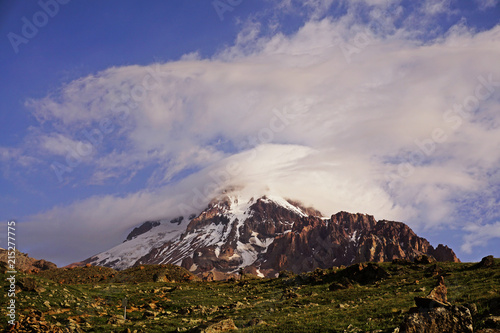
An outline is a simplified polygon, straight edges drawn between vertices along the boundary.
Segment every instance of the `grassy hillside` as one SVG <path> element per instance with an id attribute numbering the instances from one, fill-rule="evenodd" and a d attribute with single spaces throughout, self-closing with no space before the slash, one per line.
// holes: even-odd
<path id="1" fill-rule="evenodd" d="M 173 266 L 148 266 L 117 272 L 106 268 L 90 267 L 68 270 L 60 269 L 48 271 L 37 275 L 18 274 L 17 314 L 21 327 L 44 331 L 58 331 L 66 328 L 86 332 L 161 332 L 200 331 L 213 323 L 221 322 L 225 319 L 232 319 L 237 328 L 244 332 L 392 332 L 401 322 L 405 314 L 414 304 L 413 297 L 424 296 L 435 286 L 437 275 L 444 275 L 448 291 L 448 300 L 452 303 L 469 306 L 474 314 L 474 329 L 485 328 L 484 319 L 491 314 L 500 315 L 500 259 L 495 259 L 495 266 L 486 268 L 478 268 L 468 263 L 439 263 L 435 264 L 387 263 L 372 265 L 362 273 L 357 265 L 342 269 L 319 270 L 299 275 L 284 272 L 277 279 L 263 279 L 247 276 L 242 281 L 206 282 L 198 281 L 183 269 Z M 1 327 L 7 327 L 6 309 L 2 303 L 0 322 Z M 123 320 L 122 301 L 127 297 L 127 321 Z M 8 288 L 5 274 L 0 274 L 4 294 Z M 166 279 L 160 278 L 165 274 L 171 276 Z"/>

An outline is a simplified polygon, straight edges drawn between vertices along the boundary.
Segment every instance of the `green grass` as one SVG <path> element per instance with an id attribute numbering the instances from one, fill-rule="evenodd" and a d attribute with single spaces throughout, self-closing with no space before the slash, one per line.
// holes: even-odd
<path id="1" fill-rule="evenodd" d="M 122 331 L 126 328 L 140 332 L 167 332 L 186 331 L 207 322 L 231 318 L 242 332 L 344 332 L 356 332 L 373 331 L 392 332 L 402 321 L 407 311 L 414 306 L 413 297 L 424 296 L 435 286 L 436 278 L 429 270 L 433 265 L 401 265 L 383 263 L 378 265 L 391 274 L 389 278 L 364 284 L 351 281 L 351 288 L 330 291 L 328 287 L 333 282 L 345 281 L 344 270 L 318 270 L 314 272 L 277 279 L 251 279 L 243 281 L 219 282 L 186 281 L 178 282 L 144 282 L 155 268 L 153 266 L 121 273 L 121 284 L 112 278 L 87 284 L 60 284 L 61 272 L 31 276 L 43 290 L 33 291 L 21 291 L 17 294 L 18 314 L 24 317 L 34 310 L 42 311 L 41 320 L 51 325 L 66 327 L 72 320 L 85 332 L 101 332 Z M 495 258 L 496 266 L 491 268 L 471 269 L 472 264 L 462 263 L 438 263 L 441 273 L 445 275 L 449 301 L 460 305 L 475 303 L 479 312 L 473 317 L 475 329 L 482 328 L 485 317 L 497 308 L 500 298 L 500 260 Z M 128 300 L 127 322 L 112 324 L 123 317 L 122 301 L 126 296 Z M 0 327 L 7 327 L 7 318 L 2 304 Z M 7 288 L 6 276 L 0 274 L 3 290 Z M 264 321 L 259 325 L 249 326 L 250 322 Z M 19 272 L 17 279 L 29 276 Z M 82 275 L 82 271 L 74 271 L 75 274 Z M 185 272 L 180 271 L 180 281 Z M 125 274 L 129 274 L 130 278 L 124 279 Z"/>

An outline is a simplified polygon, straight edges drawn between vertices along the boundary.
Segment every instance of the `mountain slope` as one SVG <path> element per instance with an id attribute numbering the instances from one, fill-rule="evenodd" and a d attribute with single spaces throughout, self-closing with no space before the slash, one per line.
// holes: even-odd
<path id="1" fill-rule="evenodd" d="M 318 267 L 325 268 L 367 261 L 384 262 L 398 258 L 411 259 L 422 254 L 431 255 L 440 261 L 460 262 L 451 249 L 440 244 L 436 249 L 426 240 L 417 236 L 405 223 L 388 221 L 377 221 L 369 215 L 340 212 L 328 218 L 312 208 L 306 209 L 298 203 L 275 196 L 265 196 L 257 199 L 236 195 L 225 195 L 212 201 L 205 210 L 197 216 L 181 217 L 170 221 L 150 222 L 134 230 L 124 243 L 86 260 L 84 262 L 120 269 L 143 264 L 178 264 L 195 273 L 213 271 L 233 273 L 243 269 L 247 272 L 262 276 L 274 277 L 281 270 L 290 270 L 296 272 L 310 271 Z"/>

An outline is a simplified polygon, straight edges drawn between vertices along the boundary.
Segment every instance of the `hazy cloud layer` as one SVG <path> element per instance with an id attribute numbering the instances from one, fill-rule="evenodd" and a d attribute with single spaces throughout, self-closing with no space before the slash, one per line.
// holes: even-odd
<path id="1" fill-rule="evenodd" d="M 178 61 L 148 66 L 115 67 L 72 82 L 44 98 L 27 102 L 40 122 L 51 125 L 32 130 L 29 140 L 37 150 L 25 148 L 33 158 L 44 158 L 54 170 L 54 181 L 82 186 L 129 180 L 147 168 L 152 168 L 143 190 L 120 197 L 112 196 L 93 197 L 30 217 L 32 239 L 48 225 L 63 239 L 52 248 L 53 256 L 68 244 L 74 244 L 76 253 L 91 256 L 87 244 L 78 239 L 90 239 L 94 249 L 102 250 L 121 240 L 126 229 L 145 219 L 174 217 L 184 209 L 182 202 L 199 211 L 211 197 L 197 194 L 232 186 L 251 186 L 257 193 L 274 192 L 313 205 L 327 215 L 343 210 L 373 214 L 377 218 L 404 220 L 418 230 L 442 228 L 463 229 L 466 234 L 461 251 L 469 252 L 482 243 L 499 237 L 500 210 L 498 204 L 500 145 L 498 105 L 500 101 L 500 25 L 490 31 L 474 32 L 460 22 L 438 38 L 421 40 L 421 31 L 396 24 L 398 1 L 364 1 L 356 3 L 343 17 L 312 19 L 294 34 L 262 34 L 260 25 L 249 23 L 233 44 L 207 60 L 193 53 Z M 445 12 L 449 1 L 425 1 L 420 10 L 424 18 Z M 369 5 L 372 21 L 365 23 L 356 22 L 355 7 Z M 72 176 L 79 167 L 93 171 L 91 179 L 77 179 Z M 13 158 L 17 153 L 2 149 L 2 159 Z M 43 242 L 38 241 L 40 252 L 48 253 Z M 317 9 L 320 4 L 310 0 L 307 5 Z M 292 0 L 280 5 L 293 7 Z"/>

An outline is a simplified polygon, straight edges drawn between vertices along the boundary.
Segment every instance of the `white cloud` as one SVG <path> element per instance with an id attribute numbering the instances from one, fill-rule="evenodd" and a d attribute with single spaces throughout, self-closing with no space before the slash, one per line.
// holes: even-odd
<path id="1" fill-rule="evenodd" d="M 472 253 L 472 249 L 475 247 L 479 247 L 484 246 L 491 240 L 495 238 L 500 238 L 500 222 L 489 224 L 484 225 L 472 224 L 468 225 L 463 229 L 469 233 L 464 238 L 464 243 L 461 248 L 464 252 L 468 253 Z"/>
<path id="2" fill-rule="evenodd" d="M 449 12 L 450 10 L 451 0 L 425 0 L 422 5 L 422 9 L 426 14 L 430 15 L 434 15 Z"/>
<path id="3" fill-rule="evenodd" d="M 475 0 L 475 1 L 478 5 L 480 10 L 484 10 L 483 11 L 493 7 L 497 6 L 500 2 L 499 0 Z"/>
<path id="4" fill-rule="evenodd" d="M 32 217 L 33 226 L 56 225 L 63 231 L 74 226 L 100 250 L 109 239 L 110 230 L 122 230 L 145 219 L 168 216 L 176 205 L 192 193 L 192 189 L 210 184 L 209 172 L 225 168 L 226 162 L 249 159 L 245 153 L 259 156 L 242 166 L 242 172 L 231 177 L 231 184 L 254 184 L 259 190 L 265 188 L 315 206 L 327 214 L 342 210 L 370 213 L 382 218 L 405 220 L 417 228 L 463 227 L 468 217 L 460 216 L 469 198 L 499 183 L 492 175 L 500 159 L 498 134 L 500 90 L 496 82 L 500 81 L 499 55 L 500 26 L 477 34 L 459 25 L 442 38 L 424 42 L 410 38 L 412 31 L 392 29 L 371 30 L 358 22 L 348 13 L 345 17 L 308 22 L 295 34 L 260 37 L 255 26 L 240 36 L 235 44 L 210 59 L 189 56 L 177 61 L 147 66 L 116 67 L 72 82 L 46 98 L 29 102 L 40 121 L 53 123 L 54 132 L 39 134 L 41 146 L 56 155 L 63 151 L 67 140 L 73 144 L 89 139 L 84 133 L 93 133 L 95 153 L 88 163 L 94 175 L 92 182 L 105 184 L 107 179 L 131 177 L 148 166 L 155 169 L 145 190 L 123 197 L 109 196 L 89 199 Z M 481 82 L 491 76 L 493 84 L 479 89 L 482 93 L 491 89 L 490 97 L 478 101 L 477 107 L 467 113 L 453 112 L 454 106 L 472 101 Z M 168 183 L 173 177 L 191 168 L 203 170 L 176 184 Z M 448 2 L 426 2 L 430 14 L 443 12 Z M 464 249 L 469 249 L 477 243 L 472 239 Z M 81 251 L 87 251 L 85 244 L 79 244 Z M 94 239 L 91 233 L 103 235 Z"/>
<path id="5" fill-rule="evenodd" d="M 175 185 L 158 188 L 154 190 L 144 190 L 122 197 L 117 197 L 112 195 L 91 197 L 63 207 L 56 207 L 48 211 L 29 217 L 27 222 L 23 222 L 23 230 L 27 230 L 23 243 L 32 244 L 30 251 L 35 251 L 40 256 L 67 263 L 70 259 L 65 249 L 72 248 L 70 257 L 83 259 L 122 241 L 125 236 L 125 231 L 137 225 L 138 221 L 174 218 L 178 216 L 201 212 L 212 199 L 226 189 L 237 188 L 247 195 L 256 197 L 267 194 L 281 195 L 287 198 L 301 199 L 306 206 L 312 205 L 328 216 L 340 210 L 367 212 L 379 212 L 380 218 L 401 217 L 405 212 L 404 208 L 394 206 L 391 199 L 378 185 L 356 170 L 355 166 L 356 160 L 334 155 L 325 156 L 320 152 L 307 147 L 294 145 L 264 145 L 245 152 L 233 155 L 218 162 L 199 173 L 191 175 Z M 39 236 L 49 229 L 52 237 L 43 238 Z M 349 164 L 352 172 L 346 173 L 345 164 Z"/>

